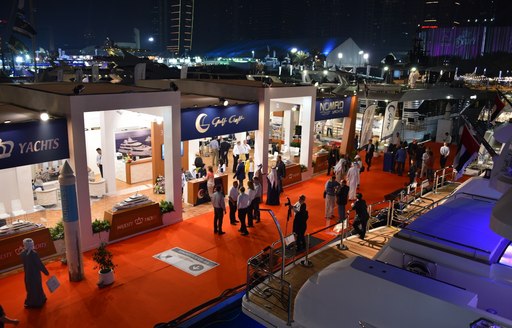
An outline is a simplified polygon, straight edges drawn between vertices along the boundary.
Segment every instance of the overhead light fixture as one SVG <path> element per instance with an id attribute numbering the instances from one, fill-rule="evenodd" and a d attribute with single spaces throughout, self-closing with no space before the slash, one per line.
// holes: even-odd
<path id="1" fill-rule="evenodd" d="M 5 119 L 4 124 L 8 124 L 13 122 L 10 120 L 6 120 Z M 1 141 L 0 140 L 0 142 L 1 142 Z"/>
<path id="2" fill-rule="evenodd" d="M 42 112 L 40 115 L 40 119 L 43 121 L 48 121 L 49 119 L 50 118 L 48 113 L 46 112 Z"/>
<path id="3" fill-rule="evenodd" d="M 73 93 L 76 95 L 80 94 L 84 91 L 85 87 L 84 85 L 80 84 L 78 85 L 73 89 Z"/>
<path id="4" fill-rule="evenodd" d="M 219 102 L 221 105 L 226 106 L 229 104 L 228 100 L 225 100 L 227 99 L 221 97 L 220 99 L 219 97 Z"/>

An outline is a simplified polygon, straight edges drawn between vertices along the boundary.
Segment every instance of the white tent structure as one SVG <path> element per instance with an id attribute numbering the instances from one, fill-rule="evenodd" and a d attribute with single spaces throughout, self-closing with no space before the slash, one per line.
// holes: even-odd
<path id="1" fill-rule="evenodd" d="M 349 38 L 341 44 L 335 48 L 328 54 L 326 59 L 328 68 L 335 65 L 338 67 L 354 67 L 363 66 L 365 63 L 362 55 L 360 54 L 361 50 L 358 45 L 354 42 L 352 38 Z M 339 57 L 341 53 L 341 58 Z"/>

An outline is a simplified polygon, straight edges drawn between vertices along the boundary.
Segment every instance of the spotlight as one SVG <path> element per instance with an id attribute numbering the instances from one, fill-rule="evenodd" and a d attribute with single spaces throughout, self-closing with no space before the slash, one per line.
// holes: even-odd
<path id="1" fill-rule="evenodd" d="M 224 98 L 219 98 L 219 101 L 221 105 L 226 106 L 229 104 L 228 100 L 227 100 Z"/>
<path id="2" fill-rule="evenodd" d="M 179 89 L 177 85 L 173 82 L 171 80 L 170 85 L 170 89 L 173 91 L 178 91 Z"/>
<path id="3" fill-rule="evenodd" d="M 40 119 L 43 121 L 48 121 L 49 119 L 49 114 L 46 112 L 42 112 L 40 115 Z"/>
<path id="4" fill-rule="evenodd" d="M 85 87 L 85 86 L 80 84 L 78 85 L 73 89 L 73 93 L 76 95 L 80 94 L 84 91 Z"/>

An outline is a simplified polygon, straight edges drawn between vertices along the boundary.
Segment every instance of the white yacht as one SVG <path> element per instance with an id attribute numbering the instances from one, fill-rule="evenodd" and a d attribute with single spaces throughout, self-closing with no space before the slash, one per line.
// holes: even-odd
<path id="1" fill-rule="evenodd" d="M 141 194 L 136 193 L 136 194 L 129 197 L 118 203 L 113 206 L 112 211 L 115 212 L 119 210 L 123 210 L 137 206 L 153 203 L 153 201 L 148 198 L 148 196 Z"/>
<path id="2" fill-rule="evenodd" d="M 491 177 L 474 177 L 464 183 L 438 205 L 395 233 L 372 259 L 359 256 L 340 260 L 339 251 L 328 246 L 312 254 L 318 257 L 317 262 L 330 257 L 330 262 L 316 270 L 309 268 L 310 274 L 295 291 L 291 282 L 295 265 L 283 266 L 281 270 L 260 270 L 260 263 L 251 259 L 248 264 L 248 287 L 242 303 L 244 313 L 268 327 L 476 327 L 512 327 L 512 248 L 511 244 L 512 234 L 512 165 L 512 124 L 502 126 L 498 139 L 504 144 L 499 158 L 495 158 Z"/>
<path id="3" fill-rule="evenodd" d="M 129 138 L 124 140 L 119 147 L 118 152 L 125 154 L 131 153 L 132 156 L 137 156 L 148 157 L 152 155 L 151 148 L 151 146 L 145 145 L 142 143 L 129 137 Z"/>

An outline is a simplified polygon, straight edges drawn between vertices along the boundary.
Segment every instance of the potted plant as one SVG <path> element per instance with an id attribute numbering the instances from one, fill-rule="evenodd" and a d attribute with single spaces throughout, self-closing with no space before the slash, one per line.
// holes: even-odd
<path id="1" fill-rule="evenodd" d="M 52 241 L 53 240 L 56 251 L 58 255 L 65 254 L 64 230 L 64 228 L 63 222 L 61 219 L 54 227 L 50 227 L 49 230 Z M 60 259 L 64 264 L 66 261 L 65 256 Z"/>
<path id="2" fill-rule="evenodd" d="M 172 202 L 170 201 L 165 200 L 161 200 L 159 204 L 160 208 L 161 215 L 162 214 L 168 213 L 174 211 L 174 206 Z"/>
<path id="3" fill-rule="evenodd" d="M 101 288 L 110 285 L 114 282 L 114 277 L 113 270 L 116 265 L 112 262 L 113 254 L 106 248 L 107 244 L 102 242 L 98 248 L 97 248 L 93 254 L 93 261 L 97 263 L 94 269 L 99 269 L 98 274 L 99 272 L 99 279 L 97 285 Z"/>
<path id="4" fill-rule="evenodd" d="M 159 176 L 156 178 L 156 182 L 154 186 L 154 193 L 159 194 L 165 194 L 165 177 L 161 176 Z"/>
<path id="5" fill-rule="evenodd" d="M 108 233 L 110 230 L 110 222 L 102 219 L 95 219 L 92 223 L 92 230 L 93 234 L 97 234 L 101 241 L 109 239 L 108 238 Z"/>

